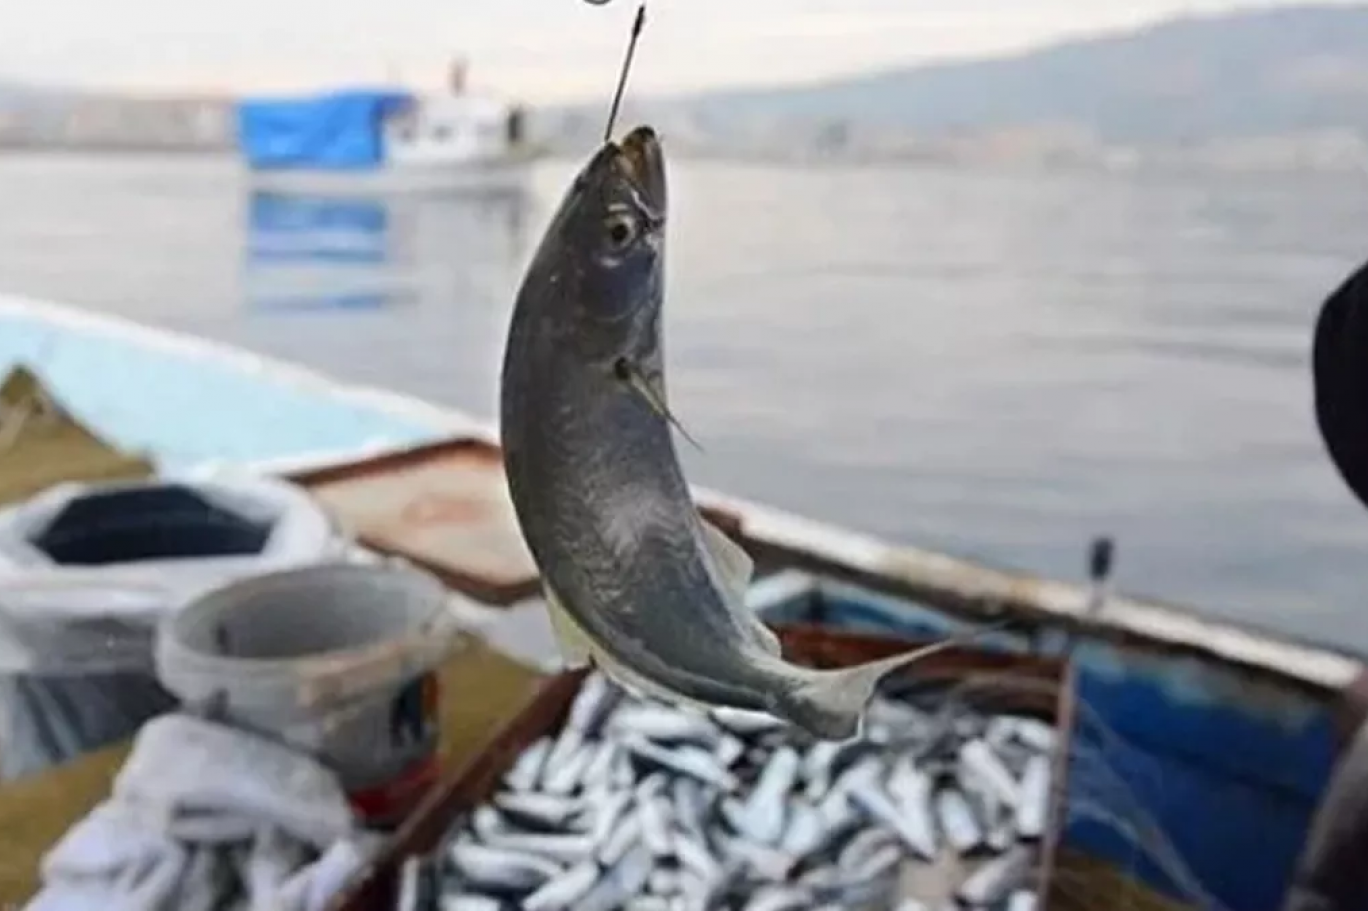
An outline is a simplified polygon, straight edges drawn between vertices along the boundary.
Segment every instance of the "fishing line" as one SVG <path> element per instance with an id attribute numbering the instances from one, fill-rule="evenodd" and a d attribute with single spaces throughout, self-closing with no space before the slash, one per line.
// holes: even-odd
<path id="1" fill-rule="evenodd" d="M 640 36 L 644 27 L 646 6 L 643 1 L 639 6 L 633 22 L 624 58 L 621 66 L 604 133 L 604 143 L 609 142 L 615 125 Z"/>

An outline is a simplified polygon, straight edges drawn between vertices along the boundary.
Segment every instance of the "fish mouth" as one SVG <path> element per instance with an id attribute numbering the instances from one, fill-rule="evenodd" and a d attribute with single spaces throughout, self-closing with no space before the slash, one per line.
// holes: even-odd
<path id="1" fill-rule="evenodd" d="M 648 206 L 663 216 L 666 210 L 667 196 L 664 155 L 658 135 L 651 127 L 643 125 L 636 128 L 626 135 L 617 146 L 616 160 Z"/>

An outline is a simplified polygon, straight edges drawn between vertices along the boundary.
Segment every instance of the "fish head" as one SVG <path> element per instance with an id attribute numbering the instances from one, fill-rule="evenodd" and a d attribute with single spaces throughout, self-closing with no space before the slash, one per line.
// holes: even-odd
<path id="1" fill-rule="evenodd" d="M 664 154 L 656 132 L 646 125 L 633 130 L 619 142 L 606 142 L 579 172 L 549 226 L 519 291 L 518 306 L 544 331 L 592 362 L 610 363 L 620 357 L 654 352 L 662 302 L 667 198 Z"/>

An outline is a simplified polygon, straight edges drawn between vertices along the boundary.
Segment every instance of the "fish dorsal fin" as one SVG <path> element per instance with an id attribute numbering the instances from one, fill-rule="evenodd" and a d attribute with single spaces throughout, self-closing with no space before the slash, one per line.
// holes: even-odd
<path id="1" fill-rule="evenodd" d="M 590 665 L 593 653 L 590 642 L 550 588 L 546 586 L 545 593 L 547 614 L 563 664 L 568 669 L 581 668 Z"/>
<path id="2" fill-rule="evenodd" d="M 718 570 L 721 589 L 733 614 L 742 620 L 757 645 L 772 655 L 780 655 L 782 651 L 781 645 L 776 635 L 764 625 L 747 604 L 746 597 L 754 572 L 754 562 L 742 547 L 732 540 L 706 518 L 699 515 L 705 544 Z"/>

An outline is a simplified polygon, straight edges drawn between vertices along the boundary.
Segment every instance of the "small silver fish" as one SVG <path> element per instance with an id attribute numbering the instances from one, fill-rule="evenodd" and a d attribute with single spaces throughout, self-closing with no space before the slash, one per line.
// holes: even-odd
<path id="1" fill-rule="evenodd" d="M 425 911 L 432 907 L 434 898 L 430 864 L 427 857 L 408 857 L 401 865 L 399 886 L 396 902 L 396 911 Z"/>
<path id="2" fill-rule="evenodd" d="M 582 783 L 586 772 L 599 752 L 593 745 L 582 743 L 573 751 L 556 762 L 554 752 L 543 775 L 542 787 L 548 793 L 554 795 L 567 795 L 573 793 Z"/>
<path id="3" fill-rule="evenodd" d="M 786 820 L 786 796 L 792 788 L 799 772 L 801 760 L 796 750 L 785 745 L 773 754 L 743 806 L 740 827 L 742 833 L 762 843 L 771 845 L 778 842 L 783 833 Z"/>
<path id="4" fill-rule="evenodd" d="M 575 911 L 613 911 L 629 898 L 640 894 L 647 882 L 653 866 L 652 859 L 644 847 L 638 846 L 628 852 L 610 868 L 589 893 L 580 900 Z"/>
<path id="5" fill-rule="evenodd" d="M 898 845 L 887 844 L 867 856 L 857 865 L 852 869 L 854 882 L 866 884 L 888 873 L 898 866 L 904 854 Z"/>
<path id="6" fill-rule="evenodd" d="M 448 854 L 453 867 L 471 884 L 481 888 L 508 889 L 532 889 L 560 873 L 560 865 L 543 857 L 479 844 L 458 842 L 450 847 Z"/>
<path id="7" fill-rule="evenodd" d="M 1043 836 L 1047 823 L 1051 786 L 1051 757 L 1039 754 L 1028 761 L 1020 782 L 1020 799 L 1016 815 L 1016 830 L 1020 838 L 1033 839 Z"/>
<path id="8" fill-rule="evenodd" d="M 759 876 L 773 882 L 784 882 L 796 865 L 797 859 L 782 851 L 741 837 L 730 840 L 727 850 L 730 856 L 744 860 Z"/>
<path id="9" fill-rule="evenodd" d="M 476 893 L 456 893 L 442 896 L 439 903 L 441 911 L 503 911 L 503 903 L 496 898 Z"/>
<path id="10" fill-rule="evenodd" d="M 935 843 L 927 843 L 923 826 L 900 811 L 893 801 L 876 786 L 871 783 L 861 783 L 852 788 L 849 794 L 851 802 L 867 813 L 873 819 L 892 830 L 914 852 L 926 860 L 935 857 Z"/>
<path id="11" fill-rule="evenodd" d="M 782 730 L 789 726 L 786 721 L 767 712 L 732 708 L 725 706 L 712 707 L 709 714 L 718 724 L 736 734 L 746 737 Z"/>
<path id="12" fill-rule="evenodd" d="M 960 885 L 957 894 L 961 900 L 972 906 L 995 906 L 1023 884 L 1030 866 L 1033 852 L 1025 845 L 1018 845 L 1013 849 L 984 863 Z"/>
<path id="13" fill-rule="evenodd" d="M 622 815 L 616 827 L 608 837 L 600 843 L 598 858 L 604 865 L 611 866 L 620 862 L 640 840 L 642 829 L 640 813 L 628 811 Z"/>
<path id="14" fill-rule="evenodd" d="M 683 832 L 695 838 L 702 837 L 704 826 L 703 819 L 706 806 L 706 800 L 700 784 L 692 778 L 679 777 L 672 781 L 671 794 L 676 823 Z"/>
<path id="15" fill-rule="evenodd" d="M 610 779 L 613 786 L 621 788 L 630 787 L 635 780 L 636 775 L 631 757 L 626 749 L 617 749 Z"/>
<path id="16" fill-rule="evenodd" d="M 680 871 L 672 869 L 660 867 L 650 873 L 647 885 L 647 890 L 658 895 L 670 895 L 678 891 L 680 887 Z"/>
<path id="17" fill-rule="evenodd" d="M 673 833 L 671 849 L 682 865 L 696 872 L 708 882 L 720 876 L 721 864 L 702 843 L 681 832 Z"/>
<path id="18" fill-rule="evenodd" d="M 668 897 L 660 895 L 639 895 L 628 899 L 623 907 L 625 911 L 677 911 L 680 907 L 680 900 L 674 897 Z"/>
<path id="19" fill-rule="evenodd" d="M 585 736 L 579 729 L 567 726 L 563 728 L 555 739 L 544 762 L 541 780 L 543 788 L 551 777 L 560 773 L 566 763 L 573 757 L 579 754 L 585 747 Z"/>
<path id="20" fill-rule="evenodd" d="M 563 826 L 583 810 L 583 802 L 554 793 L 512 791 L 496 795 L 493 801 L 495 807 L 523 825 L 531 824 L 552 828 Z"/>
<path id="21" fill-rule="evenodd" d="M 959 751 L 959 761 L 969 774 L 981 781 L 987 790 L 1001 802 L 1014 809 L 1020 799 L 1020 788 L 1016 780 L 983 739 L 971 739 L 962 744 Z"/>
<path id="22" fill-rule="evenodd" d="M 804 889 L 788 886 L 771 886 L 757 890 L 751 898 L 743 907 L 745 911 L 801 911 L 809 906 L 812 900 L 811 894 Z"/>
<path id="23" fill-rule="evenodd" d="M 780 847 L 784 850 L 797 856 L 803 856 L 815 850 L 823 836 L 823 821 L 816 806 L 805 798 L 799 796 L 790 802 L 788 812 L 788 823 L 781 838 Z"/>
<path id="24" fill-rule="evenodd" d="M 1013 733 L 1015 738 L 1036 752 L 1049 753 L 1055 751 L 1056 731 L 1048 724 L 1036 718 L 1021 717 L 1016 719 Z"/>
<path id="25" fill-rule="evenodd" d="M 687 775 L 726 791 L 733 791 L 740 785 L 735 775 L 719 764 L 711 752 L 688 746 L 682 746 L 666 750 L 636 735 L 632 735 L 623 739 L 623 745 L 633 753 L 680 774 Z"/>
<path id="26" fill-rule="evenodd" d="M 896 764 L 888 785 L 889 793 L 897 807 L 900 820 L 898 830 L 922 859 L 932 860 L 938 852 L 932 805 L 933 782 L 929 776 L 917 769 L 910 761 L 902 760 Z"/>
<path id="27" fill-rule="evenodd" d="M 581 899 L 588 895 L 600 878 L 601 872 L 597 864 L 592 861 L 585 861 L 571 867 L 559 875 L 550 879 L 520 902 L 520 908 L 524 911 L 558 911 L 572 906 Z"/>
<path id="28" fill-rule="evenodd" d="M 804 758 L 803 775 L 806 780 L 805 795 L 811 800 L 820 800 L 831 786 L 831 765 L 841 745 L 841 741 L 828 741 L 817 741 L 807 752 Z"/>
<path id="29" fill-rule="evenodd" d="M 730 767 L 746 754 L 746 744 L 738 738 L 729 735 L 720 738 L 714 749 L 714 754 L 720 764 L 724 767 Z"/>
<path id="30" fill-rule="evenodd" d="M 812 892 L 825 891 L 829 889 L 839 887 L 843 881 L 840 871 L 830 866 L 821 866 L 809 870 L 798 877 L 798 884 Z"/>
<path id="31" fill-rule="evenodd" d="M 583 735 L 591 735 L 597 732 L 600 725 L 622 698 L 623 692 L 602 674 L 589 674 L 583 682 L 573 702 L 565 726 Z"/>
<path id="32" fill-rule="evenodd" d="M 934 800 L 936 818 L 947 842 L 958 852 L 962 854 L 969 852 L 981 844 L 983 835 L 972 809 L 962 793 L 952 788 L 944 788 L 936 793 Z"/>
<path id="33" fill-rule="evenodd" d="M 551 834 L 531 832 L 520 833 L 500 833 L 496 839 L 490 841 L 490 846 L 532 855 L 540 856 L 566 863 L 573 863 L 590 856 L 595 846 L 587 834 Z"/>
<path id="34" fill-rule="evenodd" d="M 619 749 L 617 745 L 611 742 L 605 741 L 593 746 L 594 754 L 583 770 L 581 777 L 582 786 L 587 789 L 591 789 L 611 786 L 613 771 Z"/>
<path id="35" fill-rule="evenodd" d="M 537 786 L 545 763 L 552 749 L 552 739 L 543 736 L 522 752 L 504 778 L 504 782 L 507 787 L 518 791 L 529 790 Z"/>
<path id="36" fill-rule="evenodd" d="M 836 863 L 842 870 L 856 870 L 872 856 L 890 845 L 896 846 L 897 837 L 891 830 L 883 828 L 870 828 L 857 833 L 841 851 Z"/>
<path id="37" fill-rule="evenodd" d="M 663 799 L 658 794 L 638 801 L 641 820 L 643 842 L 654 857 L 665 857 L 673 851 L 673 841 L 671 837 L 667 811 L 663 805 Z"/>
<path id="38" fill-rule="evenodd" d="M 985 842 L 989 849 L 996 853 L 1002 853 L 1012 847 L 1016 842 L 1016 835 L 1013 818 L 1007 817 L 1002 820 L 989 829 L 985 837 Z"/>
<path id="39" fill-rule="evenodd" d="M 609 725 L 611 730 L 635 734 L 652 741 L 693 741 L 710 747 L 718 740 L 719 734 L 716 728 L 703 716 L 650 705 L 639 704 L 622 708 L 612 716 Z"/>
<path id="40" fill-rule="evenodd" d="M 505 822 L 498 810 L 488 806 L 481 806 L 471 816 L 471 829 L 481 840 L 486 841 L 497 836 L 506 829 Z"/>
<path id="41" fill-rule="evenodd" d="M 600 803 L 591 818 L 592 820 L 589 832 L 590 841 L 598 846 L 604 845 L 617 828 L 635 797 L 631 792 L 621 791 L 609 795 Z"/>

